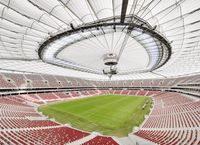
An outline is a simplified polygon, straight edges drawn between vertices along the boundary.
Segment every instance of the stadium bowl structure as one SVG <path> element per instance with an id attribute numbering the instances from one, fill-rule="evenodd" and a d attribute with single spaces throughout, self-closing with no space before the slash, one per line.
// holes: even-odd
<path id="1" fill-rule="evenodd" d="M 64 144 L 105 145 L 168 144 L 183 144 L 200 145 L 200 140 L 200 19 L 200 0 L 194 0 L 47 0 L 0 0 L 0 144 L 53 144 Z M 139 125 L 134 127 L 130 134 L 126 137 L 108 136 L 104 135 L 99 132 L 89 132 L 74 128 L 68 124 L 61 124 L 37 111 L 40 105 L 62 101 L 108 94 L 135 96 L 148 96 L 152 98 L 153 102 L 150 113 L 146 115 L 144 121 Z"/>

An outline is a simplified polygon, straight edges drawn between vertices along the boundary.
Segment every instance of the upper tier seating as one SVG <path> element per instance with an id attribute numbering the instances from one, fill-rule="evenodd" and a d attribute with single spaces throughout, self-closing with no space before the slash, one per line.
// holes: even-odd
<path id="1" fill-rule="evenodd" d="M 41 75 L 44 80 L 47 81 L 48 86 L 51 87 L 61 87 L 61 83 L 60 85 L 57 80 L 54 76 L 45 75 Z"/>
<path id="2" fill-rule="evenodd" d="M 10 79 L 8 82 L 8 79 L 6 80 L 7 79 L 0 74 L 0 89 L 14 88 L 15 88 L 15 84 L 14 86 L 13 84 Z M 9 81 L 10 81 L 10 82 L 9 83 Z"/>
<path id="3" fill-rule="evenodd" d="M 27 83 L 26 79 L 23 74 L 15 74 L 7 73 L 3 75 L 8 79 L 12 80 L 15 84 L 17 87 L 22 88 L 30 88 L 31 87 L 30 83 Z"/>
<path id="4" fill-rule="evenodd" d="M 189 83 L 192 84 L 200 84 L 199 77 L 199 75 L 189 77 L 185 77 L 168 79 L 145 80 L 137 80 L 131 81 L 133 80 L 119 81 L 108 82 L 96 81 L 91 81 L 77 78 L 73 78 L 60 76 L 56 76 L 41 74 L 22 74 L 0 73 L 0 89 L 11 88 L 52 88 L 73 87 L 79 87 L 77 86 L 92 87 L 96 86 L 99 87 L 107 87 L 111 86 L 116 87 L 165 87 L 170 86 L 168 87 L 176 86 Z"/>
<path id="5" fill-rule="evenodd" d="M 60 85 L 63 87 L 68 87 L 69 85 L 68 81 L 67 81 L 66 77 L 62 76 L 55 76 L 56 80 L 57 78 L 58 84 L 60 81 Z"/>
<path id="6" fill-rule="evenodd" d="M 40 75 L 26 74 L 25 73 L 25 77 L 29 80 L 32 82 L 30 82 L 32 87 L 35 88 L 44 88 L 49 87 L 47 84 Z"/>

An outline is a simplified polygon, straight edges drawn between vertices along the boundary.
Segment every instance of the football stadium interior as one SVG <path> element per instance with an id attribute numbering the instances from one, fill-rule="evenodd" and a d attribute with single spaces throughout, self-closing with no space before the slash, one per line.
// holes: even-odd
<path id="1" fill-rule="evenodd" d="M 200 145 L 200 0 L 0 0 L 0 145 L 152 145 L 156 144 L 163 145 Z"/>

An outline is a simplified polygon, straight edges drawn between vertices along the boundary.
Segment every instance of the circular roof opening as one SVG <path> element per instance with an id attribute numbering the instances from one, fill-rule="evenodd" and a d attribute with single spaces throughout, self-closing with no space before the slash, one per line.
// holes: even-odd
<path id="1" fill-rule="evenodd" d="M 134 23 L 125 21 L 124 23 L 114 22 L 109 19 L 102 21 L 103 22 L 94 23 L 77 27 L 72 26 L 72 29 L 56 35 L 52 37 L 46 41 L 42 44 L 39 50 L 39 55 L 43 61 L 53 64 L 72 69 L 98 74 L 103 74 L 102 70 L 106 69 L 107 66 L 114 66 L 118 69 L 118 74 L 129 74 L 137 72 L 148 72 L 156 69 L 160 67 L 166 63 L 169 59 L 171 54 L 171 47 L 167 39 L 157 32 L 155 27 L 150 26 L 147 22 L 136 17 L 134 18 L 138 20 Z M 130 20 L 128 16 L 126 20 Z M 117 20 L 117 17 L 112 19 Z"/>

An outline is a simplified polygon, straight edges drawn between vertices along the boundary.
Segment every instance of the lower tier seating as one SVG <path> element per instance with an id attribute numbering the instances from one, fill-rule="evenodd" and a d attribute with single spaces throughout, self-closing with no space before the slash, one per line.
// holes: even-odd
<path id="1" fill-rule="evenodd" d="M 64 145 L 65 143 L 69 143 L 87 136 L 90 134 L 70 128 L 66 127 L 55 127 L 57 128 L 38 129 L 27 130 L 11 131 L 0 131 L 0 144 L 19 144 L 28 145 L 32 144 L 33 145 L 37 144 L 48 145 L 55 145 L 59 144 L 60 145 Z"/>
<path id="2" fill-rule="evenodd" d="M 167 145 L 172 144 L 177 144 L 198 145 L 200 142 L 200 101 L 196 101 L 196 99 L 192 99 L 191 97 L 182 95 L 182 94 L 177 93 L 163 92 L 165 93 L 155 95 L 152 97 L 154 102 L 154 106 L 150 114 L 146 119 L 143 124 L 138 131 L 133 134 L 136 135 L 157 144 Z"/>
<path id="3" fill-rule="evenodd" d="M 143 138 L 151 141 L 158 144 L 165 145 L 176 145 L 178 144 L 183 145 L 181 144 L 190 145 L 199 145 L 200 143 L 200 130 L 198 129 L 193 129 L 191 130 L 185 129 L 181 130 L 141 130 L 135 133 L 135 135 L 141 136 Z"/>
<path id="4" fill-rule="evenodd" d="M 83 145 L 120 145 L 110 137 L 109 137 L 98 136 L 82 144 Z"/>
<path id="5" fill-rule="evenodd" d="M 34 105 L 48 102 L 48 100 L 54 101 L 79 97 L 94 94 L 106 94 L 108 93 L 134 95 L 140 94 L 145 95 L 151 95 L 154 103 L 153 107 L 150 114 L 136 132 L 131 133 L 144 139 L 159 144 L 179 144 L 196 145 L 200 144 L 200 101 L 194 100 L 190 97 L 177 93 L 153 91 L 137 90 L 104 90 L 100 91 L 86 91 L 88 92 L 75 91 L 66 93 L 60 92 L 37 94 L 28 94 L 24 95 L 0 97 L 0 144 L 13 144 L 11 145 L 20 144 L 45 144 L 43 145 L 65 144 L 83 139 L 82 142 L 85 145 L 117 145 L 120 143 L 114 138 L 99 135 L 91 139 L 83 140 L 92 134 L 59 124 L 54 121 L 46 119 L 47 118 L 35 110 Z"/>
<path id="6" fill-rule="evenodd" d="M 0 118 L 0 130 L 3 129 L 11 129 L 18 128 L 16 129 L 23 128 L 31 128 L 38 127 L 53 126 L 57 126 L 58 124 L 52 121 L 48 120 L 31 120 L 23 118 L 11 118 L 5 117 L 7 118 Z"/>

